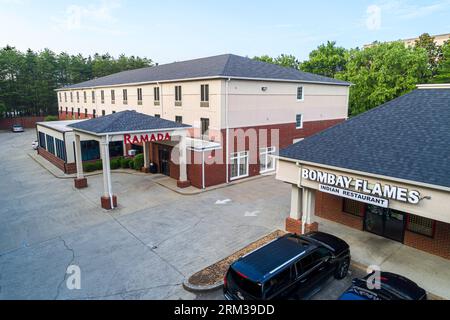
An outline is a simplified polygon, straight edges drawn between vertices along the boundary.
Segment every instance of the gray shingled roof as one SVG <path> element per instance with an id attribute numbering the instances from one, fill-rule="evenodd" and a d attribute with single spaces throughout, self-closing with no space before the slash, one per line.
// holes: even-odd
<path id="1" fill-rule="evenodd" d="M 65 87 L 60 89 L 73 89 L 97 87 L 135 83 L 148 83 L 160 81 L 166 81 L 199 78 L 237 78 L 270 79 L 284 81 L 314 82 L 344 85 L 350 85 L 350 83 L 343 81 L 279 66 L 231 54 L 222 55 L 174 63 L 139 69 L 121 72 L 104 77 Z"/>
<path id="2" fill-rule="evenodd" d="M 450 89 L 419 89 L 412 92 L 365 113 L 315 135 L 285 149 L 280 152 L 280 156 L 287 158 L 382 175 L 439 186 L 450 187 Z"/>
<path id="3" fill-rule="evenodd" d="M 133 111 L 123 111 L 117 113 L 84 121 L 69 125 L 69 127 L 96 134 L 103 135 L 113 133 L 149 131 L 168 129 L 175 129 L 190 128 L 190 126 L 167 120 L 154 117 Z"/>

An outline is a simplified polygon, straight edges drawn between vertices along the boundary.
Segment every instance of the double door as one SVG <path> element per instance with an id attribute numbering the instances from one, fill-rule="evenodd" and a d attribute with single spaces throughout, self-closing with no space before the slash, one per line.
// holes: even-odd
<path id="1" fill-rule="evenodd" d="M 406 214 L 395 210 L 383 208 L 376 206 L 372 205 L 368 205 L 367 208 L 364 221 L 364 230 L 389 239 L 403 243 L 404 242 L 404 238 L 406 223 Z"/>

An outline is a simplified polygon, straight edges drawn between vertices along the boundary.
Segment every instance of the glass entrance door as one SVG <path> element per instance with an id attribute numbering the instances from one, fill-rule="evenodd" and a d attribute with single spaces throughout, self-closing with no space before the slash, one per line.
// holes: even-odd
<path id="1" fill-rule="evenodd" d="M 405 220 L 405 214 L 401 212 L 389 209 L 387 209 L 371 205 L 368 205 L 367 207 L 364 224 L 365 231 L 366 231 L 403 243 L 404 239 Z"/>
<path id="2" fill-rule="evenodd" d="M 170 176 L 170 159 L 171 153 L 169 149 L 164 147 L 159 146 L 159 157 L 160 169 L 160 173 L 166 175 L 166 176 Z"/>

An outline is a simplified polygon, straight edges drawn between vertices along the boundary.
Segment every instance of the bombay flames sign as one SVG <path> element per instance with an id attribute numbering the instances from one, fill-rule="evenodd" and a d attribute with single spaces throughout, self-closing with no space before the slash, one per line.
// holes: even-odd
<path id="1" fill-rule="evenodd" d="M 319 183 L 319 191 L 366 203 L 375 205 L 386 208 L 389 208 L 389 199 L 417 205 L 420 201 L 420 193 L 417 191 L 390 185 L 383 185 L 379 183 L 371 184 L 366 180 L 356 179 L 346 176 L 338 176 L 333 174 L 320 171 L 306 169 L 302 169 L 302 178 Z"/>
<path id="2" fill-rule="evenodd" d="M 151 133 L 147 134 L 135 135 L 125 134 L 124 136 L 124 140 L 125 144 L 138 144 L 148 142 L 156 142 L 171 141 L 171 135 L 168 133 Z"/>

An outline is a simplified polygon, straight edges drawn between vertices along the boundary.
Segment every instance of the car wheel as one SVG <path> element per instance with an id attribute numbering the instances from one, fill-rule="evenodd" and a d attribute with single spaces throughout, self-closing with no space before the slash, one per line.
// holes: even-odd
<path id="1" fill-rule="evenodd" d="M 348 259 L 346 259 L 340 263 L 336 270 L 335 275 L 334 275 L 336 279 L 340 280 L 344 279 L 347 275 L 349 270 L 350 263 L 350 259 L 346 258 Z"/>

